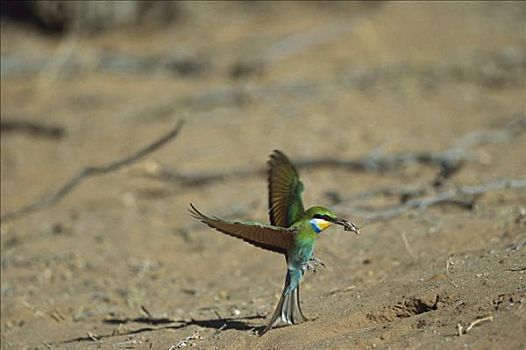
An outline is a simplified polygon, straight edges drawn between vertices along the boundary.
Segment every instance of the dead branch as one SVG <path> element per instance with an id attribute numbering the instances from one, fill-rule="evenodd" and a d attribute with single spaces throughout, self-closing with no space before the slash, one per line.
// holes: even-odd
<path id="1" fill-rule="evenodd" d="M 0 73 L 1 78 L 8 78 L 40 74 L 43 82 L 53 81 L 61 75 L 74 76 L 93 69 L 106 74 L 149 74 L 161 72 L 171 73 L 178 76 L 196 76 L 204 73 L 212 69 L 211 63 L 196 56 L 166 55 L 149 55 L 135 56 L 107 50 L 102 51 L 90 50 L 74 51 L 77 37 L 73 32 L 61 44 L 54 56 L 42 55 L 29 56 L 18 54 L 4 54 L 0 56 L 3 64 Z"/>
<path id="2" fill-rule="evenodd" d="M 319 158 L 294 161 L 295 165 L 299 169 L 340 168 L 350 171 L 361 172 L 376 172 L 378 173 L 395 170 L 405 165 L 414 163 L 438 166 L 443 174 L 449 176 L 459 169 L 463 161 L 471 158 L 464 155 L 455 154 L 446 152 L 439 154 L 428 152 L 413 153 L 409 152 L 390 156 L 370 155 L 360 159 L 354 160 L 345 160 L 334 158 Z M 176 172 L 164 167 L 156 167 L 151 171 L 147 171 L 146 176 L 153 177 L 157 179 L 176 183 L 183 186 L 201 186 L 228 179 L 239 179 L 266 174 L 267 170 L 265 167 L 240 169 L 239 170 L 222 172 L 207 172 L 185 173 Z"/>
<path id="3" fill-rule="evenodd" d="M 56 191 L 26 206 L 14 211 L 1 216 L 1 221 L 11 220 L 41 209 L 51 206 L 55 204 L 76 187 L 84 180 L 91 177 L 107 174 L 118 170 L 133 163 L 160 148 L 167 143 L 175 138 L 179 133 L 185 121 L 181 119 L 170 132 L 134 153 L 122 159 L 102 165 L 96 166 L 89 166 L 84 168 L 69 180 L 61 187 Z"/>
<path id="4" fill-rule="evenodd" d="M 122 318 L 114 317 L 105 319 L 103 323 L 112 324 L 118 324 L 118 325 L 130 323 L 139 323 L 151 325 L 159 325 L 177 323 L 185 323 L 181 320 L 177 320 L 165 317 L 155 317 L 151 315 L 144 316 L 132 318 L 126 317 Z"/>
<path id="5" fill-rule="evenodd" d="M 457 325 L 457 331 L 459 336 L 462 336 L 463 334 L 467 334 L 471 329 L 477 325 L 487 321 L 493 322 L 493 316 L 489 316 L 483 318 L 477 319 L 473 321 L 464 329 L 464 327 L 459 322 Z"/>
<path id="6" fill-rule="evenodd" d="M 470 323 L 470 325 L 466 328 L 465 333 L 469 332 L 473 327 L 483 322 L 488 321 L 492 322 L 493 320 L 493 316 L 488 316 L 490 317 L 487 317 L 475 320 L 474 321 Z"/>
<path id="7" fill-rule="evenodd" d="M 523 87 L 524 83 L 524 65 L 526 58 L 523 52 L 513 51 L 496 50 L 483 53 L 479 51 L 473 53 L 462 60 L 436 63 L 423 65 L 418 63 L 409 61 L 396 63 L 388 65 L 380 65 L 373 67 L 354 68 L 341 75 L 340 79 L 344 87 L 366 91 L 370 91 L 379 87 L 395 89 L 399 88 L 401 80 L 409 78 L 419 82 L 423 89 L 432 91 L 442 85 L 449 83 L 467 82 L 476 84 L 483 87 L 498 88 L 513 86 Z"/>
<path id="8" fill-rule="evenodd" d="M 524 267 L 514 268 L 510 268 L 506 269 L 506 271 L 517 272 L 519 272 L 526 271 L 526 266 Z"/>
<path id="9" fill-rule="evenodd" d="M 296 33 L 276 42 L 263 53 L 262 58 L 262 62 L 266 65 L 275 64 L 296 54 L 313 48 L 322 44 L 341 39 L 342 37 L 351 33 L 364 22 L 360 20 L 354 20 L 354 22 L 335 23 L 310 30 L 305 32 L 303 31 Z"/>
<path id="10" fill-rule="evenodd" d="M 506 251 L 510 252 L 514 251 L 518 251 L 526 247 L 526 238 L 524 238 L 514 243 L 507 246 Z"/>
<path id="11" fill-rule="evenodd" d="M 437 194 L 419 198 L 413 198 L 399 205 L 391 206 L 387 208 L 366 208 L 342 204 L 336 205 L 336 209 L 349 212 L 356 216 L 363 217 L 367 223 L 388 220 L 401 215 L 407 211 L 415 209 L 423 211 L 432 206 L 443 204 L 450 204 L 459 205 L 466 208 L 472 208 L 477 197 L 492 191 L 504 189 L 522 189 L 526 188 L 526 178 L 524 179 L 506 179 L 489 181 L 481 185 L 473 186 L 462 186 L 457 188 L 436 193 Z"/>
<path id="12" fill-rule="evenodd" d="M 451 147 L 442 152 L 406 152 L 393 155 L 383 155 L 373 151 L 367 156 L 357 159 L 346 160 L 335 158 L 316 158 L 293 161 L 298 169 L 340 168 L 348 171 L 361 172 L 372 172 L 379 173 L 396 170 L 410 164 L 420 164 L 436 167 L 440 170 L 433 182 L 434 186 L 442 185 L 468 161 L 476 160 L 476 156 L 470 152 L 470 148 L 481 144 L 488 143 L 504 142 L 526 132 L 526 117 L 522 116 L 499 129 L 491 130 L 483 130 L 472 132 L 454 142 Z M 146 170 L 145 175 L 163 181 L 173 182 L 182 186 L 202 186 L 229 179 L 241 179 L 256 176 L 264 175 L 267 171 L 266 167 L 250 168 L 221 172 L 209 172 L 181 173 L 160 165 Z M 407 195 L 410 196 L 425 190 L 425 188 L 415 188 L 408 191 Z M 379 193 L 387 191 L 396 192 L 396 190 L 391 189 L 387 190 L 379 190 Z M 371 196 L 366 193 L 361 196 Z"/>
<path id="13" fill-rule="evenodd" d="M 63 137 L 65 133 L 65 131 L 63 127 L 55 125 L 45 124 L 38 122 L 26 120 L 7 120 L 3 119 L 0 123 L 0 131 L 2 134 L 7 133 L 26 133 L 30 135 L 40 137 L 54 139 L 59 139 Z"/>
<path id="14" fill-rule="evenodd" d="M 504 127 L 493 130 L 479 130 L 471 132 L 456 140 L 453 145 L 452 149 L 465 149 L 484 144 L 504 142 L 522 133 L 526 130 L 526 117 L 519 117 L 507 123 Z"/>
<path id="15" fill-rule="evenodd" d="M 172 350 L 184 348 L 188 346 L 194 346 L 196 340 L 199 340 L 203 338 L 200 334 L 200 332 L 204 329 L 200 328 L 199 328 L 191 335 L 186 337 L 178 342 L 177 344 L 171 345 L 169 349 L 167 350 Z"/>
<path id="16" fill-rule="evenodd" d="M 382 196 L 390 197 L 395 196 L 401 197 L 403 202 L 405 198 L 409 198 L 425 194 L 429 188 L 426 186 L 416 186 L 412 187 L 403 187 L 381 188 L 373 190 L 368 191 L 364 191 L 355 193 L 346 200 L 347 203 L 351 202 L 362 201 L 371 197 Z M 341 198 L 336 202 L 342 202 Z"/>
<path id="17" fill-rule="evenodd" d="M 407 239 L 406 233 L 402 231 L 401 236 L 402 240 L 405 248 L 408 254 L 411 258 L 412 260 L 416 260 L 417 258 L 416 254 L 415 254 L 410 245 Z"/>

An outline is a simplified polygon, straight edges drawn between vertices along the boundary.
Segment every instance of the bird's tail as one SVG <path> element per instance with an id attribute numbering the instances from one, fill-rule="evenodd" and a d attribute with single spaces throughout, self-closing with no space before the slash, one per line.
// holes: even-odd
<path id="1" fill-rule="evenodd" d="M 302 277 L 303 271 L 296 271 L 288 269 L 286 277 L 285 284 L 281 297 L 274 313 L 269 323 L 261 334 L 263 334 L 272 328 L 282 326 L 296 324 L 306 321 L 307 319 L 303 314 L 300 304 L 299 287 L 299 281 Z"/>

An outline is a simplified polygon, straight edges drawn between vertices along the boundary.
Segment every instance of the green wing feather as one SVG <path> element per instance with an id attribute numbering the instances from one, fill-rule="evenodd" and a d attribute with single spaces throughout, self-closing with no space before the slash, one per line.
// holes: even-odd
<path id="1" fill-rule="evenodd" d="M 299 179 L 298 173 L 296 169 L 289 159 L 280 150 L 274 150 L 270 157 L 269 164 L 268 179 L 269 201 L 268 200 L 270 221 L 271 225 L 282 227 L 289 227 L 296 221 L 302 217 L 305 213 L 304 207 L 302 201 L 303 184 Z"/>
<path id="2" fill-rule="evenodd" d="M 293 228 L 274 227 L 257 223 L 252 223 L 237 221 L 229 221 L 220 219 L 216 217 L 209 217 L 201 213 L 191 204 L 189 211 L 191 215 L 209 226 L 223 233 L 243 240 L 258 247 L 275 252 L 286 254 L 292 247 L 294 243 L 294 236 L 297 230 Z"/>

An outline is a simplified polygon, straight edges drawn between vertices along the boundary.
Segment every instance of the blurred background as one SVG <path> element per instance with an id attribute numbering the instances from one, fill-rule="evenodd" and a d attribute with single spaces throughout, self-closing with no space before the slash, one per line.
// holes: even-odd
<path id="1" fill-rule="evenodd" d="M 436 190 L 437 169 L 422 161 L 408 162 L 385 171 L 376 167 L 375 159 L 423 151 L 433 155 L 456 154 L 460 165 L 445 186 L 474 185 L 501 178 L 522 178 L 526 167 L 525 148 L 526 7 L 524 2 L 289 2 L 35 1 L 1 1 L 1 211 L 4 216 L 54 191 L 86 166 L 106 164 L 127 156 L 164 135 L 182 118 L 186 121 L 178 137 L 154 153 L 121 170 L 83 182 L 56 204 L 2 224 L 2 348 L 42 347 L 91 334 L 110 334 L 116 325 L 102 320 L 119 315 L 135 318 L 143 306 L 155 314 L 175 319 L 216 319 L 211 307 L 224 317 L 264 315 L 272 311 L 285 269 L 275 256 L 215 234 L 191 220 L 186 211 L 189 201 L 211 215 L 266 221 L 266 178 L 260 174 L 272 149 L 281 149 L 295 161 L 330 159 L 345 161 L 364 159 L 374 163 L 371 167 L 317 166 L 301 168 L 306 205 L 333 205 L 339 212 L 362 223 L 367 219 L 344 201 L 362 191 L 413 186 Z M 345 332 L 371 326 L 366 316 L 358 326 L 337 310 L 357 310 L 357 299 L 341 299 L 336 291 L 353 285 L 369 297 L 371 308 L 380 307 L 386 295 L 375 294 L 378 284 L 403 275 L 415 282 L 421 276 L 414 259 L 427 267 L 426 278 L 450 256 L 469 249 L 489 250 L 516 240 L 524 226 L 513 226 L 511 217 L 525 208 L 523 193 L 491 195 L 482 215 L 459 209 L 377 223 L 359 240 L 334 230 L 319 249 L 333 269 L 306 282 L 306 312 L 333 315 L 316 326 L 323 330 L 337 320 Z M 266 321 L 262 318 L 244 326 L 228 328 L 225 337 L 211 338 L 212 326 L 194 325 L 160 333 L 154 345 L 168 347 L 203 326 L 208 330 L 200 346 L 227 348 L 236 340 L 248 347 L 276 345 L 292 349 L 293 339 L 322 349 L 324 336 L 305 326 L 287 341 L 270 335 L 262 340 L 248 336 L 246 331 Z M 125 332 L 120 338 L 109 337 L 107 346 L 117 348 L 131 336 Z M 396 332 L 383 338 L 395 348 L 404 343 Z M 370 205 L 391 205 L 400 198 L 376 198 Z M 489 240 L 496 233 L 484 229 L 499 224 L 502 241 Z M 138 333 L 136 348 L 146 347 L 147 333 Z M 418 348 L 420 337 L 413 332 L 405 341 Z M 360 342 L 368 346 L 380 340 L 377 334 Z M 405 283 L 397 298 L 417 287 Z M 464 276 L 466 294 L 475 287 Z M 221 176 L 212 181 L 198 181 L 213 174 Z M 495 337 L 507 337 L 504 326 Z M 82 348 L 82 340 L 66 346 Z M 441 337 L 430 340 L 443 347 Z M 518 282 L 500 281 L 511 288 Z M 407 238 L 413 244 L 407 257 Z"/>

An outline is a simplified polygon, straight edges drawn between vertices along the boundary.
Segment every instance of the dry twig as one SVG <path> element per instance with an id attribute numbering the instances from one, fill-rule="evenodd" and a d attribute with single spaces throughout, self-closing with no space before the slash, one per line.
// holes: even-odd
<path id="1" fill-rule="evenodd" d="M 477 319 L 473 321 L 464 329 L 464 327 L 460 324 L 462 323 L 458 323 L 457 326 L 458 335 L 461 336 L 464 334 L 467 334 L 472 328 L 481 323 L 488 321 L 492 322 L 493 320 L 493 316 L 489 316 L 483 318 Z"/>
<path id="2" fill-rule="evenodd" d="M 416 260 L 417 257 L 413 251 L 407 239 L 406 234 L 405 232 L 402 232 L 401 235 L 402 240 L 405 248 L 409 256 L 414 260 Z"/>
<path id="3" fill-rule="evenodd" d="M 355 193 L 344 201 L 348 203 L 351 202 L 362 201 L 371 197 L 382 196 L 388 196 L 386 197 L 394 196 L 398 196 L 402 198 L 409 198 L 425 194 L 428 189 L 428 186 L 416 186 L 412 187 L 403 187 L 381 188 L 368 191 L 364 191 Z M 342 201 L 341 197 L 338 202 Z"/>
<path id="4" fill-rule="evenodd" d="M 266 65 L 275 64 L 298 53 L 329 42 L 338 40 L 345 35 L 347 35 L 356 30 L 363 22 L 364 21 L 353 21 L 355 22 L 334 23 L 307 31 L 303 31 L 296 33 L 276 42 L 263 53 L 262 58 L 262 62 Z"/>
<path id="5" fill-rule="evenodd" d="M 298 169 L 337 168 L 342 168 L 349 171 L 364 172 L 383 172 L 397 169 L 404 165 L 416 163 L 437 166 L 441 168 L 443 173 L 451 174 L 461 166 L 461 162 L 468 159 L 467 157 L 446 153 L 440 154 L 436 154 L 428 152 L 421 152 L 413 153 L 412 152 L 389 156 L 379 156 L 375 154 L 367 156 L 363 158 L 354 160 L 345 160 L 334 158 L 309 159 L 296 161 L 294 163 Z M 184 186 L 200 186 L 227 179 L 237 179 L 266 174 L 266 167 L 241 169 L 236 171 L 209 173 L 205 172 L 184 174 L 173 171 L 163 167 L 159 167 L 154 170 L 156 171 L 146 174 L 157 179 L 174 182 Z"/>
<path id="6" fill-rule="evenodd" d="M 54 205 L 83 181 L 88 178 L 113 172 L 131 164 L 151 153 L 155 151 L 176 137 L 184 124 L 184 120 L 180 120 L 172 130 L 165 135 L 134 153 L 126 157 L 107 164 L 96 166 L 87 166 L 69 180 L 61 187 L 56 191 L 26 206 L 12 212 L 2 215 L 1 220 L 11 220 L 41 209 Z"/>
<path id="7" fill-rule="evenodd" d="M 88 331 L 86 334 L 87 338 L 93 341 L 97 341 L 101 339 L 97 336 L 97 335 L 93 333 Z"/>
<path id="8" fill-rule="evenodd" d="M 217 335 L 223 330 L 227 327 L 227 324 L 221 316 L 217 310 L 213 310 L 213 311 L 217 317 L 219 321 L 223 322 L 223 324 L 218 328 L 214 334 L 215 335 Z"/>
<path id="9" fill-rule="evenodd" d="M 386 208 L 364 208 L 342 204 L 336 206 L 341 210 L 346 211 L 365 218 L 367 223 L 388 220 L 398 216 L 410 210 L 415 209 L 422 211 L 432 206 L 443 204 L 452 204 L 459 205 L 463 207 L 471 208 L 474 204 L 475 199 L 479 196 L 495 190 L 506 189 L 522 189 L 526 188 L 526 179 L 501 179 L 487 182 L 481 185 L 475 186 L 463 186 L 450 190 L 443 191 L 436 194 L 421 198 L 413 198 L 401 204 Z"/>
<path id="10" fill-rule="evenodd" d="M 442 152 L 406 152 L 393 155 L 383 155 L 378 152 L 373 152 L 362 158 L 346 160 L 335 158 L 317 158 L 293 161 L 297 168 L 302 169 L 307 168 L 311 169 L 324 168 L 341 168 L 349 171 L 362 172 L 374 172 L 379 173 L 396 170 L 406 165 L 415 164 L 434 166 L 440 169 L 433 185 L 441 185 L 462 167 L 465 162 L 475 160 L 476 156 L 470 152 L 470 148 L 485 143 L 503 142 L 517 136 L 526 131 L 526 117 L 519 117 L 501 128 L 493 130 L 483 130 L 472 132 L 454 142 L 451 147 Z M 147 171 L 146 176 L 178 184 L 182 186 L 201 186 L 228 179 L 239 179 L 266 174 L 266 167 L 241 169 L 233 171 L 216 172 L 181 173 L 162 166 L 157 166 Z M 373 194 L 361 193 L 362 197 L 385 193 L 394 194 L 398 191 L 402 195 L 411 196 L 423 192 L 426 188 L 419 187 L 402 190 L 387 189 L 377 190 Z"/>
<path id="11" fill-rule="evenodd" d="M 172 350 L 184 348 L 188 346 L 192 346 L 195 345 L 194 341 L 202 339 L 203 337 L 199 334 L 202 330 L 202 328 L 199 328 L 191 335 L 181 340 L 176 344 L 172 345 L 168 350 Z"/>
<path id="12" fill-rule="evenodd" d="M 44 124 L 40 122 L 25 120 L 6 120 L 4 117 L 0 124 L 0 133 L 26 133 L 35 136 L 53 139 L 58 139 L 64 137 L 65 131 L 63 127 L 55 125 Z"/>

